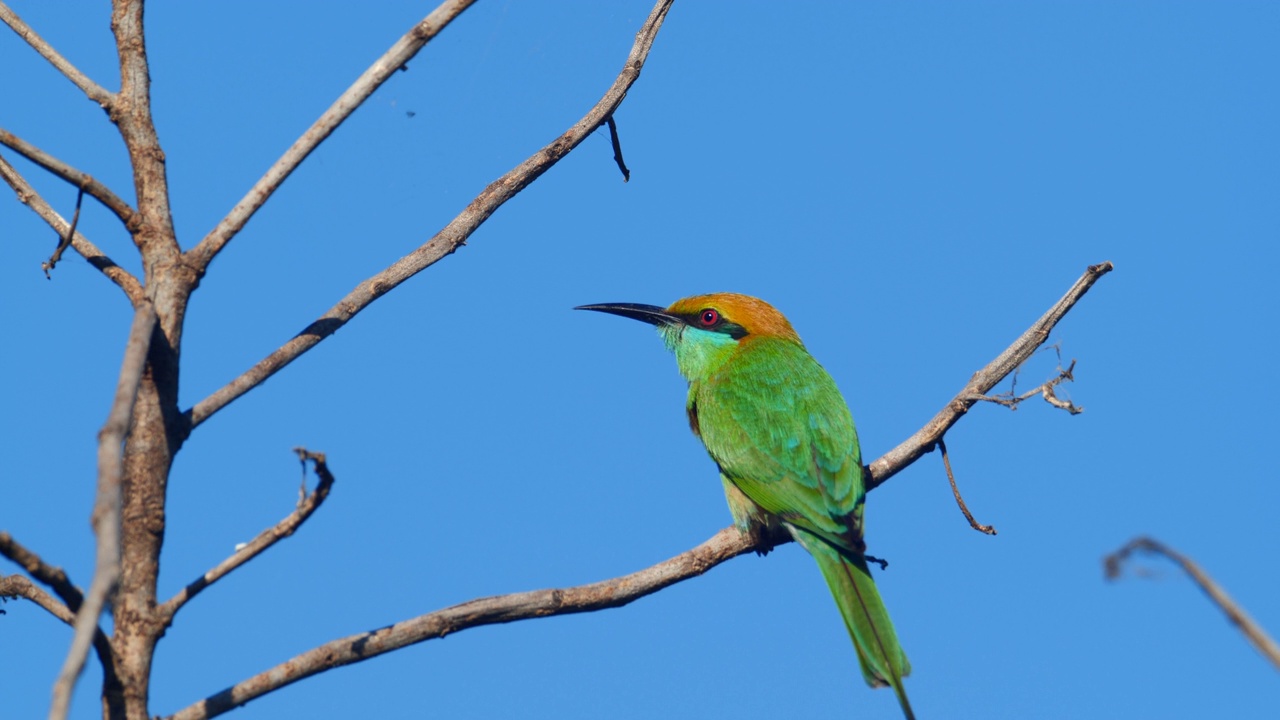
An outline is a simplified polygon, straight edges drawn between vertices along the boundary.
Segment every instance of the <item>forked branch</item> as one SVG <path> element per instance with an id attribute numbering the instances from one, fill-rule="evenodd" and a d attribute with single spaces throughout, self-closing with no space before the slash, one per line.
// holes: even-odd
<path id="1" fill-rule="evenodd" d="M 1138 537 L 1104 559 L 1105 576 L 1110 580 L 1117 579 L 1123 572 L 1124 563 L 1134 554 L 1140 552 L 1163 556 L 1176 563 L 1225 614 L 1231 623 L 1237 626 L 1251 644 L 1280 670 L 1280 646 L 1208 574 L 1189 558 L 1150 537 Z"/>
<path id="2" fill-rule="evenodd" d="M 673 0 L 660 0 L 641 28 L 623 69 L 605 95 L 588 113 L 561 136 L 488 186 L 458 215 L 429 241 L 384 270 L 360 283 L 355 289 L 297 335 L 240 376 L 198 403 L 190 410 L 191 428 L 196 427 L 222 408 L 270 377 L 339 329 L 367 306 L 408 279 L 455 251 L 486 220 L 500 207 L 552 167 L 603 124 L 619 106 L 638 77 L 668 10 Z"/>
<path id="3" fill-rule="evenodd" d="M 192 582 L 158 608 L 159 619 L 166 627 L 171 624 L 176 613 L 190 600 L 206 588 L 263 552 L 279 541 L 291 535 L 318 509 L 328 496 L 335 480 L 327 465 L 324 453 L 309 452 L 303 448 L 294 449 L 303 463 L 303 479 L 297 506 L 293 512 L 274 526 L 263 531 L 250 542 L 236 549 L 233 554 Z M 318 479 L 316 487 L 311 493 L 306 493 L 306 463 L 309 459 L 313 463 Z"/>
<path id="4" fill-rule="evenodd" d="M 1014 410 L 1023 402 L 1037 395 L 1041 395 L 1048 403 L 1073 415 L 1083 412 L 1084 408 L 1074 405 L 1071 401 L 1058 398 L 1054 391 L 1054 387 L 1064 382 L 1074 382 L 1074 369 L 1076 362 L 1074 358 L 1066 369 L 1061 367 L 1061 358 L 1059 353 L 1058 375 L 1022 394 L 1016 394 L 1016 386 L 1018 371 L 1014 371 L 1014 387 L 1008 392 L 992 396 L 986 395 L 978 395 L 977 400 L 999 404 Z M 1056 345 L 1046 349 L 1057 349 Z"/>
<path id="5" fill-rule="evenodd" d="M 34 578 L 53 589 L 72 614 L 78 610 L 83 602 L 83 592 L 73 584 L 63 569 L 48 564 L 36 554 L 14 539 L 8 532 L 0 531 L 0 554 L 22 567 Z"/>
<path id="6" fill-rule="evenodd" d="M 909 438 L 870 466 L 871 476 L 868 480 L 868 489 L 876 487 L 926 453 L 931 451 L 939 439 L 981 398 L 1024 362 L 1046 341 L 1054 327 L 1099 278 L 1114 269 L 1113 263 L 1105 262 L 1089 267 L 1084 274 L 1061 299 L 1011 345 L 988 365 L 976 373 L 965 386 L 931 421 Z"/>
<path id="7" fill-rule="evenodd" d="M 119 266 L 78 231 L 71 235 L 71 246 L 94 267 L 99 270 L 122 289 L 135 307 L 143 301 L 143 290 L 136 277 Z M 63 238 L 69 233 L 70 226 L 3 157 L 0 157 L 0 176 L 16 193 L 19 201 L 27 205 Z"/>
<path id="8" fill-rule="evenodd" d="M 333 668 L 359 662 L 393 650 L 475 627 L 557 615 L 580 613 L 622 606 L 676 583 L 703 574 L 711 568 L 739 555 L 792 541 L 785 531 L 761 538 L 729 526 L 699 546 L 656 565 L 622 577 L 572 588 L 539 590 L 473 600 L 397 623 L 388 627 L 342 638 L 318 646 L 175 713 L 171 720 L 200 720 L 211 718 L 282 687 Z M 974 376 L 993 386 L 1022 362 L 1012 360 L 1024 352 L 1028 354 L 1048 336 L 1048 331 L 1070 308 L 1096 279 L 1111 269 L 1110 263 L 1090 267 L 1083 279 L 1017 342 Z M 929 434 L 932 425 L 939 422 L 937 416 L 924 430 L 870 465 L 869 487 L 876 487 L 921 456 L 941 437 Z M 951 410 L 950 403 L 939 416 Z"/>

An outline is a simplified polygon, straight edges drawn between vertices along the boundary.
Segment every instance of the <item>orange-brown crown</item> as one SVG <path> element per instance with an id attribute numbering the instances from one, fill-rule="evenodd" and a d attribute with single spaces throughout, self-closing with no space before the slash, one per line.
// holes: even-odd
<path id="1" fill-rule="evenodd" d="M 689 325 L 700 327 L 699 320 L 707 310 L 713 310 L 726 322 L 739 326 L 745 331 L 747 338 L 768 336 L 784 338 L 800 343 L 800 338 L 784 315 L 768 303 L 755 297 L 734 293 L 713 293 L 682 298 L 666 309 L 669 313 L 689 319 Z"/>

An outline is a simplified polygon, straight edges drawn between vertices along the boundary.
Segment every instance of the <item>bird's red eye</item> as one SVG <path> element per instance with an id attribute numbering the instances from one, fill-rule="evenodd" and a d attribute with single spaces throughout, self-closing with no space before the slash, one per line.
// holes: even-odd
<path id="1" fill-rule="evenodd" d="M 720 319 L 720 314 L 714 309 L 708 308 L 701 311 L 699 318 L 700 324 L 705 327 L 710 327 L 716 325 Z"/>

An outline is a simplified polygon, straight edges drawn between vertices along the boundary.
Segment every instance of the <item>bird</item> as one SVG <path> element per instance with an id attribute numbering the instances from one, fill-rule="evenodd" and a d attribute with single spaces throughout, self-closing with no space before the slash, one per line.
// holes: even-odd
<path id="1" fill-rule="evenodd" d="M 736 528 L 762 542 L 780 525 L 815 559 L 836 602 L 857 654 L 864 679 L 872 687 L 892 686 L 906 719 L 915 720 L 903 682 L 911 667 L 870 573 L 863 534 L 866 480 L 856 429 L 848 406 L 830 374 L 810 354 L 784 314 L 760 298 L 734 293 L 714 293 L 685 297 L 666 307 L 633 303 L 588 304 L 575 308 L 627 317 L 655 326 L 688 383 L 686 410 L 689 426 L 717 465 Z"/>

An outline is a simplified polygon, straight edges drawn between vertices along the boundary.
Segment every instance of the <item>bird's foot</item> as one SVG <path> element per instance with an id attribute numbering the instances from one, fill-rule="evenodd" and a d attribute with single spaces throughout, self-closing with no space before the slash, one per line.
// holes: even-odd
<path id="1" fill-rule="evenodd" d="M 879 565 L 882 571 L 887 569 L 888 565 L 888 561 L 871 555 L 864 555 L 865 560 L 869 563 L 874 563 Z"/>
<path id="2" fill-rule="evenodd" d="M 741 534 L 747 538 L 755 553 L 760 556 L 766 555 L 775 548 L 776 544 L 773 539 L 771 529 L 765 524 L 753 520 L 746 523 L 737 523 L 736 527 Z"/>

